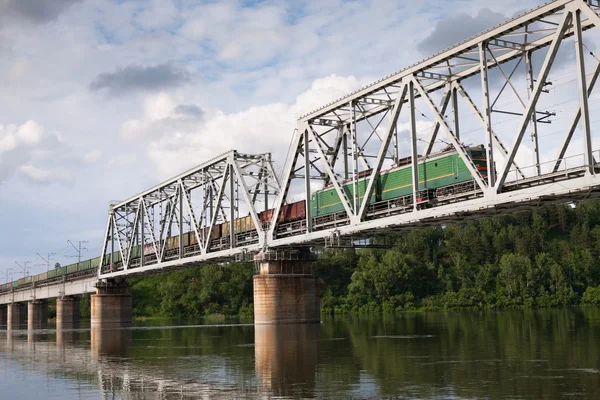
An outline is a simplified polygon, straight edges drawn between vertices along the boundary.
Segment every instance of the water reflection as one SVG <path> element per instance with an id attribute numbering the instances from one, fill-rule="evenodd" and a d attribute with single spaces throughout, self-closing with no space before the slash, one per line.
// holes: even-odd
<path id="1" fill-rule="evenodd" d="M 262 383 L 263 390 L 277 396 L 300 396 L 304 397 L 314 395 L 319 352 L 320 334 L 321 328 L 320 324 L 291 324 L 287 325 L 255 325 L 255 363 L 256 373 Z"/>
<path id="2" fill-rule="evenodd" d="M 80 321 L 72 321 L 64 322 L 64 321 L 59 324 L 57 321 L 56 338 L 56 343 L 57 347 L 61 348 L 65 348 L 79 340 Z"/>
<path id="3" fill-rule="evenodd" d="M 132 337 L 132 329 L 105 329 L 91 328 L 91 350 L 93 355 L 98 357 L 102 356 L 115 357 L 128 357 L 130 353 Z"/>
<path id="4" fill-rule="evenodd" d="M 35 351 L 38 344 L 43 344 L 41 345 L 47 346 L 48 342 L 48 331 L 37 331 L 27 330 L 27 342 L 29 351 Z"/>
<path id="5" fill-rule="evenodd" d="M 150 398 L 318 398 L 561 398 L 569 396 L 592 398 L 600 391 L 600 309 L 570 309 L 565 310 L 473 313 L 468 312 L 409 314 L 386 316 L 348 317 L 329 319 L 320 325 L 257 326 L 236 324 L 183 326 L 162 321 L 146 322 L 144 327 L 121 330 L 94 331 L 89 328 L 27 331 L 0 331 L 0 398 L 39 398 L 48 392 L 63 400 L 74 398 L 114 398 L 127 399 Z M 16 384 L 27 380 L 27 385 Z"/>

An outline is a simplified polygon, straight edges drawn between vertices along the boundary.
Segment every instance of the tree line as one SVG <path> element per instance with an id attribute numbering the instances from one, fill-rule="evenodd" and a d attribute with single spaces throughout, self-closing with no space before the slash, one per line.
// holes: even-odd
<path id="1" fill-rule="evenodd" d="M 481 309 L 555 307 L 574 305 L 600 305 L 600 201 L 591 200 L 572 205 L 559 205 L 541 208 L 534 211 L 486 218 L 432 228 L 413 230 L 385 238 L 389 249 L 317 249 L 319 257 L 315 270 L 321 281 L 321 311 L 343 313 L 382 312 L 422 309 L 428 310 L 466 308 Z M 235 315 L 252 313 L 252 288 L 253 264 L 239 263 L 220 266 L 206 266 L 131 280 L 135 314 L 141 316 L 195 316 L 213 314 Z"/>

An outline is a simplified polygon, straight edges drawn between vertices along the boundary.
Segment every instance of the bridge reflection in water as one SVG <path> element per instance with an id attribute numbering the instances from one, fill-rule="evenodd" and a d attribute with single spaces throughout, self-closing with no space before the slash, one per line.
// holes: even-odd
<path id="1" fill-rule="evenodd" d="M 99 357 L 105 356 L 114 357 L 129 357 L 132 343 L 132 329 L 91 329 L 91 351 L 94 356 Z"/>
<path id="2" fill-rule="evenodd" d="M 291 396 L 310 397 L 314 396 L 315 384 L 319 353 L 320 332 L 321 328 L 320 324 L 287 324 L 283 325 L 255 325 L 255 367 L 258 379 L 263 389 L 276 396 Z"/>
<path id="3" fill-rule="evenodd" d="M 57 377 L 61 380 L 88 387 L 106 397 L 137 398 L 141 395 L 160 398 L 195 398 L 226 399 L 234 397 L 261 398 L 274 396 L 311 397 L 315 395 L 316 373 L 319 355 L 320 324 L 275 326 L 233 326 L 240 334 L 235 343 L 230 343 L 228 337 L 222 334 L 223 329 L 232 330 L 231 326 L 211 327 L 207 328 L 169 327 L 157 334 L 156 329 L 79 329 L 77 325 L 59 330 L 49 329 L 26 331 L 0 331 L 0 357 L 15 361 L 26 368 L 47 377 Z M 169 347 L 170 340 L 179 335 L 195 337 L 192 346 Z M 253 329 L 255 340 L 251 343 Z M 202 343 L 207 344 L 204 351 Z"/>

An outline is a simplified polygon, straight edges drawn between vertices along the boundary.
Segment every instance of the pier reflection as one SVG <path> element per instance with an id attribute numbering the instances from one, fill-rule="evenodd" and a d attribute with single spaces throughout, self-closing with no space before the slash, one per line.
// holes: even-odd
<path id="1" fill-rule="evenodd" d="M 105 329 L 91 328 L 91 350 L 93 355 L 97 357 L 101 356 L 116 357 L 128 357 L 130 353 L 132 341 L 132 329 Z"/>
<path id="2" fill-rule="evenodd" d="M 253 399 L 277 397 L 288 398 L 315 397 L 321 332 L 320 324 L 277 326 L 252 326 L 234 325 L 227 327 L 214 326 L 187 328 L 174 327 L 145 329 L 77 329 L 77 325 L 61 326 L 60 330 L 48 330 L 0 332 L 0 356 L 30 368 L 43 371 L 46 376 L 87 386 L 87 390 L 97 391 L 104 396 L 129 399 L 151 396 L 167 399 L 183 397 L 221 399 L 240 397 Z"/>
<path id="3" fill-rule="evenodd" d="M 262 384 L 263 390 L 275 396 L 311 396 L 315 394 L 316 371 L 318 363 L 321 325 L 317 324 L 262 325 L 255 325 L 255 367 L 257 376 Z"/>
<path id="4" fill-rule="evenodd" d="M 28 350 L 35 352 L 37 345 L 40 344 L 44 345 L 46 348 L 48 345 L 48 333 L 45 331 L 32 331 L 30 329 L 27 333 L 27 338 Z"/>
<path id="5" fill-rule="evenodd" d="M 80 325 L 79 321 L 72 321 L 68 322 L 63 322 L 60 324 L 57 323 L 56 338 L 56 345 L 60 348 L 64 348 L 75 343 L 79 340 L 80 333 L 79 331 Z"/>

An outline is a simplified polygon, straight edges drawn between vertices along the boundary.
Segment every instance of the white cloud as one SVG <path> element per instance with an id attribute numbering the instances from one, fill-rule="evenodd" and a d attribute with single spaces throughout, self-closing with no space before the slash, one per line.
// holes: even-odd
<path id="1" fill-rule="evenodd" d="M 290 45 L 289 26 L 286 22 L 286 11 L 283 4 L 263 4 L 253 7 L 241 7 L 235 2 L 221 2 L 210 4 L 202 5 L 192 10 L 188 19 L 180 31 L 189 39 L 207 41 L 218 51 L 217 56 L 220 60 L 230 61 L 243 60 L 248 63 L 265 62 Z"/>
<path id="2" fill-rule="evenodd" d="M 108 160 L 107 164 L 109 167 L 120 168 L 129 165 L 135 164 L 137 160 L 137 156 L 134 154 L 129 153 L 125 154 L 121 154 L 113 157 Z"/>
<path id="3" fill-rule="evenodd" d="M 361 86 L 354 76 L 344 77 L 333 75 L 328 77 L 315 80 L 309 90 L 299 95 L 294 104 L 275 103 L 253 107 L 237 113 L 228 113 L 218 110 L 206 110 L 200 113 L 182 113 L 181 109 L 189 109 L 190 106 L 182 107 L 181 103 L 183 99 L 174 97 L 164 93 L 156 96 L 148 96 L 144 102 L 144 115 L 139 119 L 126 121 L 121 128 L 121 134 L 124 139 L 142 140 L 147 146 L 147 155 L 157 166 L 159 178 L 164 179 L 194 165 L 199 164 L 217 155 L 232 149 L 250 153 L 273 152 L 275 161 L 281 166 L 285 158 L 296 124 L 297 116 L 311 111 L 318 106 L 336 99 Z"/>
<path id="4" fill-rule="evenodd" d="M 36 183 L 49 183 L 56 180 L 63 181 L 69 179 L 69 174 L 58 164 L 64 157 L 63 153 L 65 146 L 58 133 L 46 131 L 43 127 L 32 119 L 19 126 L 13 124 L 4 126 L 0 124 L 0 181 L 10 178 L 17 172 L 30 181 Z"/>
<path id="5" fill-rule="evenodd" d="M 41 184 L 46 184 L 58 182 L 63 181 L 68 181 L 71 179 L 71 175 L 68 171 L 64 170 L 55 170 L 45 169 L 31 165 L 27 164 L 19 167 L 19 172 L 26 178 L 30 181 L 34 183 Z"/>
<path id="6" fill-rule="evenodd" d="M 97 162 L 103 156 L 103 152 L 99 150 L 95 150 L 87 152 L 83 155 L 82 160 L 83 162 L 87 164 L 91 164 Z"/>

